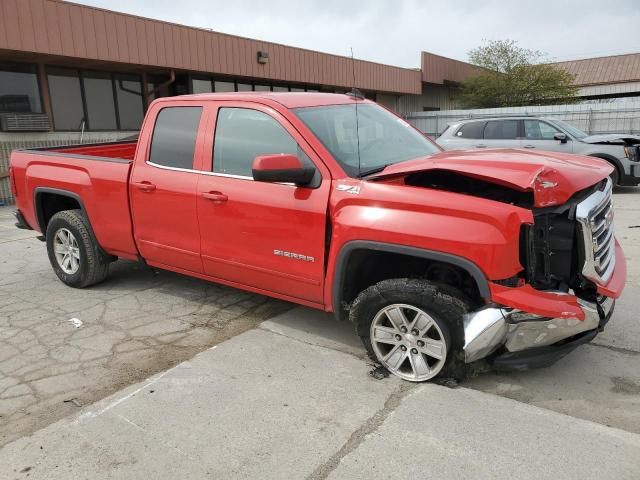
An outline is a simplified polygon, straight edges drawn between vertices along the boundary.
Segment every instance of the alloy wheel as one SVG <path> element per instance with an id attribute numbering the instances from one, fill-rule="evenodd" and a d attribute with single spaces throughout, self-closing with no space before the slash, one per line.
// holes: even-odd
<path id="1" fill-rule="evenodd" d="M 392 373 L 406 380 L 420 382 L 428 380 L 436 376 L 443 369 L 446 359 L 448 346 L 444 335 L 437 323 L 429 314 L 417 307 L 405 304 L 393 304 L 383 308 L 375 315 L 370 328 L 370 337 L 373 350 L 379 362 Z"/>
<path id="2" fill-rule="evenodd" d="M 66 274 L 73 275 L 79 270 L 80 262 L 80 255 L 78 243 L 71 231 L 65 228 L 57 229 L 54 239 L 53 245 L 55 257 L 57 262 L 60 267 Z"/>

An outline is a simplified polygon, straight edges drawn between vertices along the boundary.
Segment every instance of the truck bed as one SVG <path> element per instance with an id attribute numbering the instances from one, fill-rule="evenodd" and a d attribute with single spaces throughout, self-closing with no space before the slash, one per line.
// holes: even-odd
<path id="1" fill-rule="evenodd" d="M 50 215 L 47 206 L 59 200 L 60 196 L 73 199 L 78 203 L 88 217 L 98 242 L 106 252 L 124 258 L 135 259 L 137 255 L 133 234 L 129 202 L 128 181 L 137 142 L 126 141 L 87 145 L 76 145 L 13 151 L 11 158 L 11 166 L 16 188 L 16 204 L 27 223 L 33 229 L 44 233 Z"/>

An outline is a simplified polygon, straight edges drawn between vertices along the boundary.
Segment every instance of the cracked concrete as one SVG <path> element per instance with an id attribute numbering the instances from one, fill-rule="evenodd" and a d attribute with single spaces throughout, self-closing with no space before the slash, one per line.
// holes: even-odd
<path id="1" fill-rule="evenodd" d="M 255 326 L 262 320 L 290 308 L 289 304 L 214 284 L 162 271 L 157 271 L 133 262 L 112 263 L 110 277 L 102 284 L 80 291 L 65 286 L 55 276 L 48 261 L 44 244 L 36 239 L 34 232 L 15 229 L 10 208 L 0 208 L 0 446 L 74 412 L 75 405 L 64 400 L 74 399 L 81 405 L 89 404 L 127 385 L 170 367 L 217 343 Z M 69 320 L 75 317 L 83 322 L 78 329 Z"/>
<path id="2" fill-rule="evenodd" d="M 390 377 L 380 382 L 369 377 L 362 347 L 349 324 L 333 322 L 331 315 L 299 307 L 171 368 L 182 358 L 256 325 L 275 308 L 290 306 L 168 273 L 157 274 L 134 264 L 119 264 L 111 281 L 72 297 L 50 272 L 41 244 L 34 240 L 4 242 L 0 266 L 0 403 L 15 412 L 10 421 L 0 418 L 0 434 L 31 431 L 69 412 L 73 415 L 0 448 L 0 477 L 15 478 L 182 478 L 186 477 L 299 478 L 492 478 L 515 475 L 519 478 L 637 478 L 640 467 L 640 326 L 634 301 L 640 294 L 640 230 L 627 228 L 637 223 L 639 188 L 616 193 L 616 228 L 629 264 L 629 284 L 612 321 L 594 343 L 580 348 L 551 368 L 529 372 L 487 373 L 462 383 L 465 388 L 449 389 L 433 385 L 411 385 Z M 169 370 L 82 409 L 69 402 L 70 392 L 84 404 L 164 368 Z M 84 321 L 78 330 L 68 320 L 74 316 Z"/>
<path id="3" fill-rule="evenodd" d="M 377 381 L 367 375 L 368 367 L 354 351 L 353 331 L 323 315 L 299 307 L 214 347 L 177 366 L 81 410 L 76 414 L 0 448 L 0 478 L 37 479 L 191 478 L 328 479 L 413 478 L 492 478 L 555 479 L 613 478 L 635 480 L 640 469 L 640 436 L 511 400 L 464 388 L 451 389 L 432 384 L 411 384 L 392 377 Z"/>

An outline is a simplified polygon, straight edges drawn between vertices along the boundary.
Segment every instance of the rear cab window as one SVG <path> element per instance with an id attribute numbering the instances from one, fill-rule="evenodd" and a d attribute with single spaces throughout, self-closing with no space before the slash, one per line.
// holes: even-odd
<path id="1" fill-rule="evenodd" d="M 193 169 L 194 154 L 200 119 L 202 114 L 202 107 L 166 107 L 160 110 L 155 123 L 149 157 L 149 163 L 159 166 L 182 169 Z"/>

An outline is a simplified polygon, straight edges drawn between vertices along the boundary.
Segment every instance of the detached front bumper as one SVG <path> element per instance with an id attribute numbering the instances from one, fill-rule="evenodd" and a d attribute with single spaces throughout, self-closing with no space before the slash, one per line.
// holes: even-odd
<path id="1" fill-rule="evenodd" d="M 578 299 L 579 306 L 584 314 L 584 319 L 572 318 L 548 318 L 514 309 L 499 307 L 487 307 L 464 316 L 465 343 L 464 347 L 465 361 L 469 363 L 486 357 L 499 350 L 503 351 L 493 359 L 494 365 L 498 366 L 521 369 L 542 367 L 551 365 L 578 346 L 593 339 L 613 315 L 615 299 L 604 297 L 597 304 Z"/>

